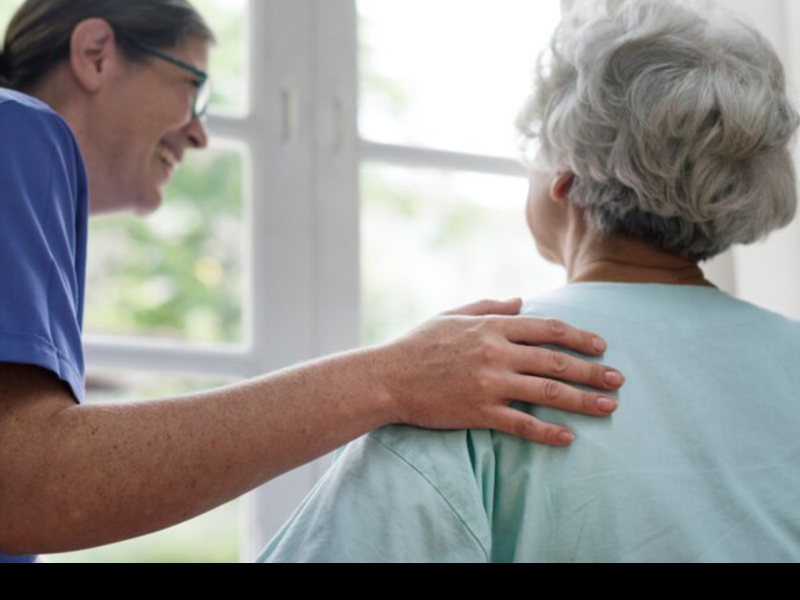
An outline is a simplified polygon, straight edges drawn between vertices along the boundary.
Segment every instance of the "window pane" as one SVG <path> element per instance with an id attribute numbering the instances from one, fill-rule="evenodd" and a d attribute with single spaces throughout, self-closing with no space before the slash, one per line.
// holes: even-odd
<path id="1" fill-rule="evenodd" d="M 213 85 L 212 112 L 240 116 L 249 110 L 249 84 L 247 75 L 248 27 L 248 18 L 249 0 L 192 0 L 192 4 L 201 12 L 214 31 L 218 42 L 213 48 L 211 54 L 211 70 Z"/>
<path id="2" fill-rule="evenodd" d="M 234 502 L 191 521 L 162 532 L 131 541 L 81 552 L 49 556 L 48 559 L 56 563 L 234 563 L 239 561 L 240 537 L 240 502 Z M 233 383 L 231 379 L 202 377 L 162 376 L 144 373 L 91 372 L 87 380 L 89 402 L 135 401 L 162 398 L 175 397 L 216 388 Z"/>
<path id="3" fill-rule="evenodd" d="M 243 151 L 216 149 L 186 154 L 186 164 L 179 169 L 169 188 L 164 205 L 156 214 L 146 219 L 130 215 L 124 215 L 94 219 L 91 228 L 87 293 L 86 328 L 89 333 L 136 335 L 212 344 L 233 344 L 245 341 L 243 331 L 245 233 L 243 188 L 245 161 Z"/>
<path id="4" fill-rule="evenodd" d="M 363 170 L 362 181 L 364 203 L 362 220 L 364 292 L 364 331 L 366 343 L 381 343 L 404 333 L 437 313 L 488 297 L 502 300 L 518 296 L 529 297 L 563 285 L 566 279 L 563 270 L 547 263 L 539 256 L 525 219 L 527 182 L 520 178 L 406 169 L 369 165 Z"/>
<path id="5" fill-rule="evenodd" d="M 514 120 L 530 88 L 536 57 L 547 44 L 560 18 L 560 0 L 404 0 L 400 3 L 381 0 L 359 0 L 361 35 L 361 71 L 362 89 L 360 122 L 363 136 L 372 141 L 504 156 L 517 156 Z"/>

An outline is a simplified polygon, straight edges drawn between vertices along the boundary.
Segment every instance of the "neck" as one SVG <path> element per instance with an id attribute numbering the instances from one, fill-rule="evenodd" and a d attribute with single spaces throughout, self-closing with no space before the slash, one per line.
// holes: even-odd
<path id="1" fill-rule="evenodd" d="M 637 283 L 717 287 L 707 280 L 698 262 L 665 252 L 644 241 L 616 236 L 608 237 L 586 234 L 578 241 L 567 240 L 565 244 L 564 263 L 567 269 L 570 283 L 589 282 Z"/>
<path id="2" fill-rule="evenodd" d="M 96 175 L 99 169 L 97 165 L 103 163 L 98 158 L 90 133 L 91 112 L 74 100 L 74 85 L 67 71 L 63 68 L 56 68 L 36 86 L 25 92 L 42 101 L 61 116 L 69 125 L 75 136 L 88 171 L 91 192 L 90 197 L 91 204 L 90 211 L 92 215 L 107 212 L 107 208 L 99 204 L 99 200 L 108 196 Z"/>

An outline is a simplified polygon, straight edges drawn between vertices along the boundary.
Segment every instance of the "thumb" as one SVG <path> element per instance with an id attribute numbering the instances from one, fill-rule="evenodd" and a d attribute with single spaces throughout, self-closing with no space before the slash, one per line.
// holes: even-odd
<path id="1" fill-rule="evenodd" d="M 471 304 L 455 310 L 444 313 L 445 316 L 475 316 L 475 317 L 492 315 L 515 316 L 519 314 L 521 310 L 523 302 L 519 297 L 508 301 L 504 301 L 485 300 Z"/>

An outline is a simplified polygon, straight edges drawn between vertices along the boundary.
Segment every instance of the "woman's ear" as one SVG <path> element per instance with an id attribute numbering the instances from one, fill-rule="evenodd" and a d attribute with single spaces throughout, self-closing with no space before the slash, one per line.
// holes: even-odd
<path id="1" fill-rule="evenodd" d="M 106 81 L 110 66 L 116 56 L 116 42 L 114 30 L 108 22 L 102 19 L 95 18 L 85 20 L 76 26 L 71 39 L 70 62 L 73 73 L 79 83 L 87 92 L 96 93 L 101 89 Z"/>
<path id="2" fill-rule="evenodd" d="M 557 204 L 562 205 L 566 204 L 574 181 L 575 175 L 571 172 L 559 172 L 551 184 L 550 193 L 551 199 Z"/>

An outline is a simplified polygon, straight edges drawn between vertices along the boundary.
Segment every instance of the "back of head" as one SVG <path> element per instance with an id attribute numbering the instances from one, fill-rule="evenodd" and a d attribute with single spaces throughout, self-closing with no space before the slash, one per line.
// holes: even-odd
<path id="1" fill-rule="evenodd" d="M 179 45 L 191 35 L 211 42 L 215 37 L 202 17 L 187 0 L 27 0 L 15 15 L 10 24 L 0 54 L 0 86 L 25 91 L 32 87 L 58 64 L 69 57 L 71 39 L 75 26 L 88 19 L 99 18 L 108 22 L 114 30 L 117 43 L 129 60 L 140 60 L 143 56 L 142 51 L 132 41 L 142 42 L 158 48 L 172 48 Z"/>
<path id="2" fill-rule="evenodd" d="M 690 3 L 680 0 L 577 0 L 554 36 L 549 53 L 541 56 L 534 91 L 520 116 L 519 127 L 526 143 L 534 145 L 543 166 L 572 172 L 577 176 L 569 199 L 584 210 L 588 223 L 600 233 L 628 235 L 648 239 L 666 251 L 698 260 L 709 259 L 736 244 L 751 244 L 793 221 L 797 208 L 796 177 L 790 149 L 800 118 L 787 97 L 784 69 L 774 49 L 758 31 L 710 2 Z"/>

